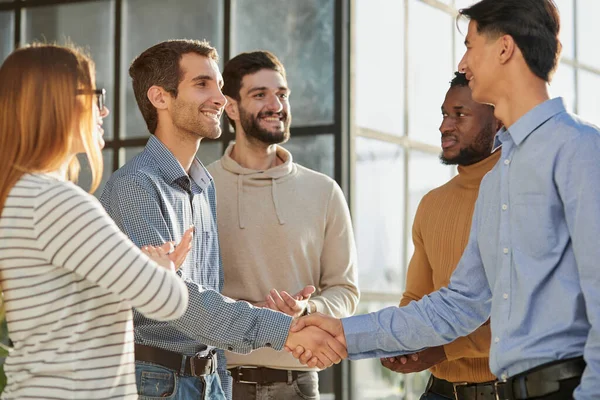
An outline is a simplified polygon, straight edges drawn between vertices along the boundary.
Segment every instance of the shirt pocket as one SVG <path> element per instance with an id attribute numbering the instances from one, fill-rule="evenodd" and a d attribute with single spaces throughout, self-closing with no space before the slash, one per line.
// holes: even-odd
<path id="1" fill-rule="evenodd" d="M 511 234 L 511 240 L 512 246 L 523 254 L 534 257 L 541 257 L 548 254 L 556 247 L 558 242 L 557 227 L 554 222 L 554 211 L 551 203 L 543 193 L 529 193 L 516 194 L 512 203 L 511 227 L 513 228 Z"/>

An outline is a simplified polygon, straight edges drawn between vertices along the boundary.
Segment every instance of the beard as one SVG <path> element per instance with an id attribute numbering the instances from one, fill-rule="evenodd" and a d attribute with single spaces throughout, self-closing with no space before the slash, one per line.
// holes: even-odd
<path id="1" fill-rule="evenodd" d="M 441 162 L 445 165 L 453 165 L 466 166 L 474 164 L 490 156 L 494 138 L 493 122 L 489 121 L 477 135 L 474 141 L 468 146 L 460 149 L 459 154 L 453 157 L 449 158 L 444 157 L 443 152 L 439 156 Z"/>
<path id="2" fill-rule="evenodd" d="M 221 129 L 220 124 L 215 124 L 207 123 L 202 119 L 206 118 L 201 112 L 201 108 L 212 108 L 210 107 L 204 107 L 204 103 L 199 106 L 192 102 L 188 102 L 180 99 L 176 99 L 173 109 L 172 118 L 173 124 L 179 131 L 184 132 L 195 139 L 202 138 L 217 139 L 221 134 Z"/>
<path id="3" fill-rule="evenodd" d="M 272 111 L 261 112 L 254 116 L 240 107 L 239 109 L 240 119 L 240 124 L 247 138 L 256 140 L 269 145 L 286 143 L 290 137 L 291 114 L 284 111 L 280 112 L 270 112 Z M 281 116 L 283 124 L 283 129 L 274 131 L 268 130 L 260 126 L 260 119 L 271 117 L 274 116 Z"/>

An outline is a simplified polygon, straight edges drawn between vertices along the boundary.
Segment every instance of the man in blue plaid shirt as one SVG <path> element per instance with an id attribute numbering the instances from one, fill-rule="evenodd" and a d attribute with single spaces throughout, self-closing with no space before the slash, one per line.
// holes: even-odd
<path id="1" fill-rule="evenodd" d="M 219 294 L 224 284 L 217 231 L 215 189 L 210 175 L 195 156 L 202 138 L 218 138 L 221 132 L 220 119 L 226 100 L 221 92 L 222 78 L 218 68 L 217 51 L 206 42 L 187 40 L 172 40 L 160 43 L 146 50 L 132 64 L 130 69 L 135 97 L 151 135 L 145 150 L 112 175 L 101 197 L 102 204 L 117 224 L 138 246 L 159 245 L 171 241 L 178 243 L 188 227 L 195 226 L 192 250 L 177 272 L 188 286 L 190 300 L 187 312 L 179 320 L 164 322 L 149 320 L 134 310 L 136 377 L 140 399 L 163 397 L 175 399 L 203 399 L 218 400 L 231 398 L 231 379 L 226 370 L 226 362 L 221 349 L 243 353 L 247 353 L 259 347 L 270 347 L 279 351 L 286 345 L 292 348 L 303 342 L 317 350 L 319 366 L 324 367 L 339 361 L 345 350 L 329 335 L 317 329 L 300 337 L 288 333 L 292 317 L 264 308 L 256 308 L 245 302 L 235 302 Z"/>

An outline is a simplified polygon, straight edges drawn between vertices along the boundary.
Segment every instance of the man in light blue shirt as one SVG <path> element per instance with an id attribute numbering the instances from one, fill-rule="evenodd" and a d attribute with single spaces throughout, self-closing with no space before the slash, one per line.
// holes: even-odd
<path id="1" fill-rule="evenodd" d="M 547 88 L 560 52 L 558 12 L 552 0 L 484 0 L 460 12 L 471 20 L 465 42 L 467 50 L 458 67 L 467 75 L 474 100 L 495 105 L 495 116 L 506 125 L 495 137 L 495 147 L 503 146 L 500 161 L 482 181 L 468 244 L 448 287 L 401 308 L 391 307 L 378 312 L 339 320 L 320 316 L 305 317 L 294 329 L 316 324 L 347 344 L 350 359 L 393 356 L 447 343 L 476 329 L 491 316 L 492 340 L 490 358 L 491 371 L 503 381 L 491 395 L 499 398 L 600 399 L 600 178 L 600 132 L 598 128 L 565 111 L 563 99 L 549 99 Z M 306 359 L 310 354 L 300 355 L 299 349 L 294 355 Z"/>

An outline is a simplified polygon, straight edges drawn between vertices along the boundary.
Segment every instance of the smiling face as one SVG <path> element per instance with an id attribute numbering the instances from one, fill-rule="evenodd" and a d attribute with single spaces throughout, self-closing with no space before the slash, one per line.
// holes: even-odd
<path id="1" fill-rule="evenodd" d="M 477 23 L 472 20 L 469 23 L 468 31 L 465 41 L 466 51 L 458 66 L 458 70 L 466 74 L 472 94 L 474 100 L 481 103 L 489 103 L 494 104 L 494 94 L 496 90 L 495 86 L 499 75 L 497 58 L 495 56 L 498 50 L 499 38 L 493 38 L 486 34 L 480 34 L 477 30 Z"/>
<path id="2" fill-rule="evenodd" d="M 96 140 L 98 144 L 100 149 L 104 149 L 105 143 L 103 136 L 104 134 L 103 123 L 103 118 L 107 117 L 109 113 L 109 109 L 105 106 L 101 111 L 96 103 L 93 107 L 93 114 L 95 123 L 93 128 L 95 129 L 94 134 L 96 136 Z"/>
<path id="3" fill-rule="evenodd" d="M 291 113 L 289 101 L 290 91 L 287 86 L 287 81 L 279 72 L 268 69 L 263 69 L 243 77 L 240 92 L 240 99 L 237 104 L 240 119 L 236 123 L 247 138 L 252 138 L 266 144 L 277 144 L 286 142 L 290 135 Z"/>
<path id="4" fill-rule="evenodd" d="M 490 155 L 497 123 L 491 106 L 478 103 L 472 99 L 470 88 L 463 86 L 455 86 L 448 89 L 442 108 L 443 119 L 440 126 L 442 151 L 440 157 L 443 163 L 449 165 L 470 165 L 482 160 Z"/>
<path id="5" fill-rule="evenodd" d="M 171 115 L 173 125 L 180 131 L 196 137 L 215 139 L 221 135 L 220 119 L 226 100 L 221 91 L 223 81 L 217 64 L 213 59 L 194 53 L 188 53 L 183 55 L 180 61 L 180 66 L 184 78 L 179 82 L 177 97 L 172 98 L 168 108 Z"/>

